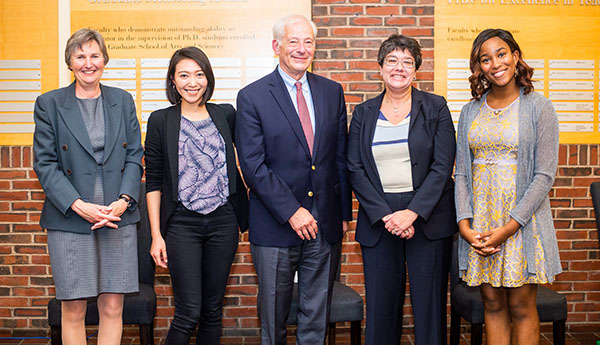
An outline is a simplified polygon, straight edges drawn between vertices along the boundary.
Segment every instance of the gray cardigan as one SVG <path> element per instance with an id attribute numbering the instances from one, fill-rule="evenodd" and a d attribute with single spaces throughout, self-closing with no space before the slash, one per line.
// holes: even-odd
<path id="1" fill-rule="evenodd" d="M 524 242 L 524 251 L 528 265 L 528 273 L 535 273 L 535 266 L 528 263 L 535 262 L 535 244 L 532 230 L 534 225 L 538 230 L 545 257 L 545 267 L 549 282 L 553 282 L 554 276 L 562 272 L 548 194 L 553 184 L 558 162 L 559 129 L 557 115 L 550 101 L 535 91 L 525 95 L 521 89 L 518 120 L 519 139 L 517 161 L 516 192 L 516 206 L 510 212 L 510 216 L 520 224 Z M 473 100 L 463 107 L 458 124 L 455 181 L 455 196 L 457 215 L 457 221 L 473 218 L 471 165 L 473 158 L 468 142 L 468 135 L 471 125 L 487 95 L 486 93 L 478 100 Z M 458 244 L 459 270 L 464 271 L 467 267 L 469 244 L 461 237 Z"/>

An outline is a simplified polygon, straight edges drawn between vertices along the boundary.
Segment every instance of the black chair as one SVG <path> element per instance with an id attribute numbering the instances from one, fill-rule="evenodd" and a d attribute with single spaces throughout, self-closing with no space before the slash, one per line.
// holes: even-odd
<path id="1" fill-rule="evenodd" d="M 600 182 L 593 182 L 590 186 L 590 194 L 592 199 L 595 215 L 596 222 L 598 231 L 600 232 Z M 599 242 L 600 240 L 600 235 L 599 237 Z"/>
<path id="2" fill-rule="evenodd" d="M 124 301 L 123 318 L 123 324 L 139 324 L 140 341 L 140 345 L 154 345 L 154 338 L 153 323 L 156 310 L 156 294 L 154 290 L 154 279 L 155 269 L 154 262 L 149 253 L 151 244 L 151 237 L 145 199 L 145 186 L 143 183 L 138 204 L 141 216 L 141 220 L 137 226 L 138 257 L 139 281 L 139 292 L 125 295 Z M 61 330 L 61 302 L 53 298 L 48 304 L 48 321 L 51 328 L 51 345 L 62 345 Z M 85 320 L 85 325 L 98 325 L 99 319 L 96 297 L 88 300 L 87 309 Z"/>
<path id="3" fill-rule="evenodd" d="M 479 287 L 471 287 L 459 279 L 457 251 L 457 236 L 454 241 L 451 269 L 451 318 L 450 345 L 459 345 L 460 339 L 461 317 L 471 323 L 471 345 L 482 345 L 484 316 L 483 303 Z M 565 324 L 567 317 L 567 302 L 565 296 L 558 293 L 541 285 L 538 285 L 537 296 L 536 300 L 538 313 L 540 318 L 540 322 L 553 322 L 553 345 L 565 345 Z"/>

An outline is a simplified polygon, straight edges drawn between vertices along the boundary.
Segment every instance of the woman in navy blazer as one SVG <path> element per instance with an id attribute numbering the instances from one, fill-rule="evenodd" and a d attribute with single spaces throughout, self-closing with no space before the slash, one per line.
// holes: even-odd
<path id="1" fill-rule="evenodd" d="M 402 316 L 407 264 L 410 281 L 411 299 L 414 317 L 416 345 L 446 344 L 446 308 L 447 280 L 452 236 L 457 230 L 454 218 L 453 183 L 451 178 L 455 152 L 455 131 L 447 105 L 442 97 L 418 90 L 411 85 L 422 60 L 420 48 L 415 39 L 399 35 L 392 35 L 380 46 L 378 59 L 386 89 L 382 94 L 357 106 L 353 112 L 348 141 L 348 165 L 351 185 L 359 202 L 359 207 L 355 238 L 360 243 L 363 256 L 366 292 L 366 345 L 399 344 L 402 328 Z"/>
<path id="2" fill-rule="evenodd" d="M 220 341 L 223 300 L 228 276 L 237 248 L 239 235 L 238 228 L 243 231 L 247 229 L 248 202 L 246 189 L 237 168 L 233 143 L 235 123 L 235 111 L 232 105 L 207 103 L 214 91 L 214 76 L 207 56 L 199 48 L 187 47 L 176 51 L 170 61 L 167 76 L 167 96 L 173 106 L 153 112 L 149 118 L 145 149 L 147 201 L 152 238 L 151 254 L 157 265 L 170 269 L 175 302 L 175 315 L 166 339 L 166 344 L 189 344 L 189 339 L 197 327 L 197 344 L 218 345 Z"/>
<path id="3" fill-rule="evenodd" d="M 98 32 L 83 28 L 72 35 L 65 50 L 65 59 L 75 78 L 71 85 L 43 94 L 36 100 L 34 114 L 35 123 L 34 142 L 34 169 L 45 192 L 45 200 L 39 225 L 48 230 L 48 245 L 57 299 L 61 300 L 62 318 L 62 339 L 65 344 L 86 343 L 84 320 L 87 306 L 86 298 L 98 296 L 98 306 L 100 317 L 98 343 L 121 344 L 123 294 L 138 291 L 136 224 L 140 217 L 135 205 L 139 195 L 142 170 L 141 160 L 143 153 L 141 145 L 140 131 L 133 98 L 128 92 L 99 84 L 105 64 L 109 61 L 103 38 Z"/>

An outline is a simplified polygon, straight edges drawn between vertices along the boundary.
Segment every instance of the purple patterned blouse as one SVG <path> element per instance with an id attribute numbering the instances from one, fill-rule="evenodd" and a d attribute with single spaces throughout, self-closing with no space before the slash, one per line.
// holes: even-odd
<path id="1" fill-rule="evenodd" d="M 203 214 L 208 214 L 226 203 L 229 194 L 225 146 L 224 141 L 210 117 L 199 121 L 191 121 L 182 115 L 181 118 L 178 148 L 178 160 L 179 164 L 178 179 L 178 198 L 187 209 Z"/>

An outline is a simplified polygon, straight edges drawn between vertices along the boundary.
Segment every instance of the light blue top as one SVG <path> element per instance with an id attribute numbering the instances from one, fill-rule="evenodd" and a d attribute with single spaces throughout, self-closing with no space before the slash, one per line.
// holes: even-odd
<path id="1" fill-rule="evenodd" d="M 535 262 L 535 244 L 532 228 L 536 225 L 544 252 L 546 271 L 549 282 L 553 282 L 554 276 L 562 272 L 555 231 L 548 194 L 554 182 L 558 161 L 559 132 L 557 115 L 551 102 L 539 93 L 533 91 L 525 95 L 521 89 L 518 120 L 519 144 L 517 159 L 516 192 L 516 206 L 509 212 L 510 216 L 520 224 L 524 242 L 524 253 L 528 263 Z M 473 121 L 477 116 L 487 93 L 478 100 L 473 100 L 463 107 L 458 123 L 455 181 L 455 194 L 457 221 L 473 218 L 472 166 L 473 156 L 468 145 L 468 133 Z M 460 237 L 458 246 L 459 270 L 466 270 L 468 258 L 468 243 Z M 535 274 L 535 265 L 527 265 L 528 273 Z"/>
<path id="2" fill-rule="evenodd" d="M 315 115 L 313 102 L 310 87 L 307 81 L 307 76 L 306 71 L 300 79 L 296 80 L 283 71 L 279 65 L 278 65 L 277 69 L 282 78 L 287 90 L 290 95 L 293 105 L 299 115 L 296 95 L 297 91 L 295 84 L 297 81 L 301 82 L 302 86 L 302 90 L 307 106 L 309 113 L 310 118 L 313 131 L 315 134 Z"/>

